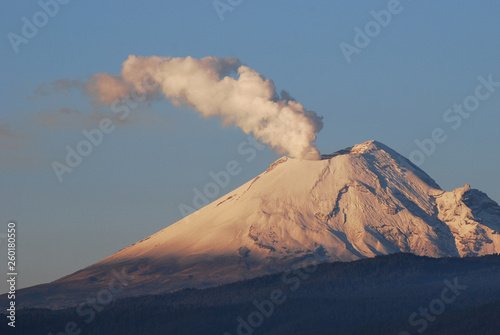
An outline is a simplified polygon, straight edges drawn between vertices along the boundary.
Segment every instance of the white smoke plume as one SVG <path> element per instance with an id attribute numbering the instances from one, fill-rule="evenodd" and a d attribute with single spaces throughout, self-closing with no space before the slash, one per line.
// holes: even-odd
<path id="1" fill-rule="evenodd" d="M 315 113 L 305 109 L 303 105 L 295 101 L 285 92 L 278 94 L 272 81 L 263 77 L 254 70 L 244 65 L 236 58 L 227 58 L 208 57 L 197 59 L 190 57 L 182 58 L 160 57 L 138 57 L 131 55 L 123 64 L 121 74 L 117 76 L 101 73 L 94 75 L 85 86 L 85 90 L 99 103 L 108 105 L 134 88 L 139 94 L 146 91 L 143 84 L 147 77 L 157 85 L 159 91 L 175 105 L 181 104 L 189 106 L 201 113 L 203 117 L 219 116 L 225 125 L 234 125 L 242 129 L 246 134 L 250 133 L 282 154 L 287 153 L 294 157 L 313 160 L 321 158 L 318 149 L 312 144 L 316 139 L 316 133 L 322 129 L 322 118 Z"/>

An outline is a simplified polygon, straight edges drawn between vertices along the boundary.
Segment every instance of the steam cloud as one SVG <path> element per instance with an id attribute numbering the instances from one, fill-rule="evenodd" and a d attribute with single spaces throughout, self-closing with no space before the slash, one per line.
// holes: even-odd
<path id="1" fill-rule="evenodd" d="M 247 134 L 252 133 L 257 138 L 283 154 L 287 152 L 294 157 L 314 160 L 321 158 L 318 149 L 312 144 L 316 139 L 316 133 L 322 129 L 322 119 L 314 112 L 307 110 L 285 92 L 278 94 L 272 81 L 265 78 L 252 69 L 244 65 L 236 58 L 228 58 L 206 57 L 201 59 L 160 57 L 138 57 L 131 55 L 123 64 L 121 74 L 117 76 L 104 73 L 94 74 L 84 88 L 94 99 L 96 103 L 108 105 L 133 89 L 140 94 L 146 92 L 143 79 L 147 78 L 157 86 L 156 93 L 161 93 L 175 105 L 187 105 L 201 113 L 203 117 L 219 116 L 225 125 L 234 125 L 240 128 Z"/>

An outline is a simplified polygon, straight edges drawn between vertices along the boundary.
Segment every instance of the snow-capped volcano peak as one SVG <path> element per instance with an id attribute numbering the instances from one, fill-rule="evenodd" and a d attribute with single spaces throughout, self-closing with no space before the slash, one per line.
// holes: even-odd
<path id="1" fill-rule="evenodd" d="M 354 145 L 354 146 L 344 149 L 337 151 L 330 155 L 322 155 L 325 156 L 323 159 L 328 159 L 328 156 L 334 156 L 340 153 L 341 154 L 349 153 L 352 154 L 360 154 L 372 151 L 383 150 L 387 152 L 391 152 L 391 154 L 396 154 L 397 156 L 401 156 L 396 152 L 382 143 L 375 140 L 370 140 L 363 143 Z"/>
<path id="2" fill-rule="evenodd" d="M 344 261 L 401 251 L 431 256 L 464 255 L 457 247 L 454 235 L 447 224 L 439 219 L 439 212 L 436 208 L 437 195 L 443 196 L 443 191 L 429 176 L 398 153 L 378 141 L 369 141 L 324 157 L 320 162 L 284 157 L 276 161 L 263 173 L 247 183 L 186 218 L 147 239 L 108 258 L 105 262 L 134 257 L 138 254 L 156 259 L 162 259 L 171 254 L 189 255 L 188 259 L 218 255 L 238 259 L 241 272 L 263 268 L 281 270 L 296 259 L 319 248 L 323 248 L 331 261 L 340 260 Z M 243 258 L 238 250 L 248 250 Z"/>
<path id="3" fill-rule="evenodd" d="M 138 273 L 169 272 L 169 287 L 197 286 L 202 283 L 229 281 L 286 269 L 291 264 L 320 249 L 328 261 L 345 261 L 402 251 L 435 257 L 477 255 L 500 250 L 500 241 L 495 233 L 499 227 L 484 227 L 487 238 L 476 239 L 477 250 L 463 251 L 461 234 L 462 230 L 443 221 L 437 204 L 442 201 L 452 207 L 445 199 L 450 192 L 445 192 L 424 172 L 398 153 L 378 141 L 369 141 L 337 152 L 315 161 L 283 157 L 274 162 L 264 173 L 177 223 L 101 261 L 98 266 L 127 263 L 132 259 L 143 259 Z"/>
<path id="4" fill-rule="evenodd" d="M 374 140 L 370 140 L 370 141 L 355 145 L 351 147 L 337 151 L 331 154 L 322 155 L 321 158 L 324 159 L 329 159 L 341 154 L 361 154 L 367 151 L 380 150 L 384 150 L 384 147 L 388 148 L 379 142 Z"/>
<path id="5" fill-rule="evenodd" d="M 322 254 L 324 261 L 349 261 L 388 253 L 407 252 L 435 257 L 452 256 L 469 256 L 500 252 L 500 207 L 483 193 L 466 186 L 451 192 L 444 191 L 424 172 L 392 149 L 377 141 L 369 141 L 328 155 L 323 155 L 321 160 L 308 160 L 285 157 L 279 159 L 260 175 L 189 216 L 157 233 L 118 252 L 92 266 L 57 281 L 58 285 L 87 281 L 91 278 L 104 279 L 109 268 L 124 268 L 136 278 L 127 291 L 133 294 L 135 286 L 140 294 L 171 291 L 186 287 L 202 287 L 234 281 L 289 269 L 291 265 L 316 252 Z"/>
<path id="6" fill-rule="evenodd" d="M 352 147 L 351 152 L 353 154 L 361 154 L 367 151 L 382 149 L 381 147 L 381 143 L 378 142 L 374 140 L 373 140 L 360 144 L 358 144 Z"/>

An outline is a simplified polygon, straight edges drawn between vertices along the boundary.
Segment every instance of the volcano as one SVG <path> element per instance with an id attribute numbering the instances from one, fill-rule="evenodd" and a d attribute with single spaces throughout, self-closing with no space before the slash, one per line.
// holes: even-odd
<path id="1" fill-rule="evenodd" d="M 322 155 L 320 160 L 307 160 L 282 157 L 272 164 L 266 171 L 240 187 L 178 222 L 88 267 L 53 282 L 17 291 L 20 307 L 44 307 L 59 308 L 79 304 L 106 286 L 116 272 L 126 274 L 130 280 L 121 295 L 157 294 L 187 288 L 203 288 L 284 271 L 313 255 L 321 255 L 321 262 L 349 261 L 381 255 L 402 252 L 433 257 L 451 257 L 477 256 L 500 252 L 500 206 L 485 194 L 466 185 L 449 192 L 442 190 L 434 180 L 403 156 L 378 141 L 370 141 L 327 155 Z"/>

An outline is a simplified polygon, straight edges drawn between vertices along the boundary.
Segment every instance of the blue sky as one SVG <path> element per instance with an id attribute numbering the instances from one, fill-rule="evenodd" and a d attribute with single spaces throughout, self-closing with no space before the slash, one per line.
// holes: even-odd
<path id="1" fill-rule="evenodd" d="M 180 204 L 192 204 L 195 188 L 202 189 L 211 179 L 209 173 L 224 170 L 228 162 L 236 160 L 241 169 L 220 192 L 221 196 L 259 174 L 280 156 L 268 148 L 254 150 L 255 155 L 239 153 L 238 145 L 251 148 L 247 135 L 233 126 L 223 127 L 217 118 L 205 119 L 189 108 L 174 106 L 164 98 L 140 105 L 124 123 L 118 124 L 60 184 L 51 166 L 51 162 L 64 160 L 67 145 L 74 148 L 83 138 L 82 131 L 98 127 L 96 115 L 107 112 L 106 108 L 93 106 L 88 96 L 76 90 L 41 92 L 37 89 L 61 79 L 86 81 L 94 73 L 118 74 L 128 55 L 186 57 L 237 57 L 245 64 L 273 81 L 278 90 L 286 90 L 307 108 L 323 116 L 324 128 L 318 135 L 316 145 L 323 154 L 373 139 L 379 140 L 407 157 L 419 149 L 415 142 L 430 138 L 437 127 L 441 129 L 440 141 L 429 155 L 423 153 L 421 167 L 445 189 L 450 190 L 468 183 L 500 202 L 499 155 L 500 87 L 480 88 L 482 99 L 474 98 L 481 79 L 500 82 L 500 48 L 497 42 L 499 2 L 440 1 L 360 1 L 344 2 L 312 1 L 232 1 L 231 10 L 223 12 L 221 21 L 212 1 L 91 1 L 62 3 L 53 17 L 48 16 L 35 34 L 19 45 L 17 54 L 9 40 L 9 32 L 23 37 L 24 16 L 30 23 L 42 8 L 36 1 L 0 2 L 0 74 L 0 230 L 4 231 L 9 220 L 18 221 L 19 287 L 51 281 L 95 262 L 181 219 Z M 357 48 L 354 29 L 377 28 L 372 13 L 394 9 L 389 22 L 372 31 L 369 44 Z M 457 120 L 458 113 L 445 111 L 467 101 L 473 111 Z M 347 60 L 340 46 L 343 42 L 359 49 Z M 443 120 L 444 115 L 455 118 L 453 122 Z M 6 244 L 3 240 L 0 249 L 4 255 Z M 0 283 L 0 292 L 6 291 L 5 283 Z M 6 272 L 3 261 L 0 270 Z"/>

